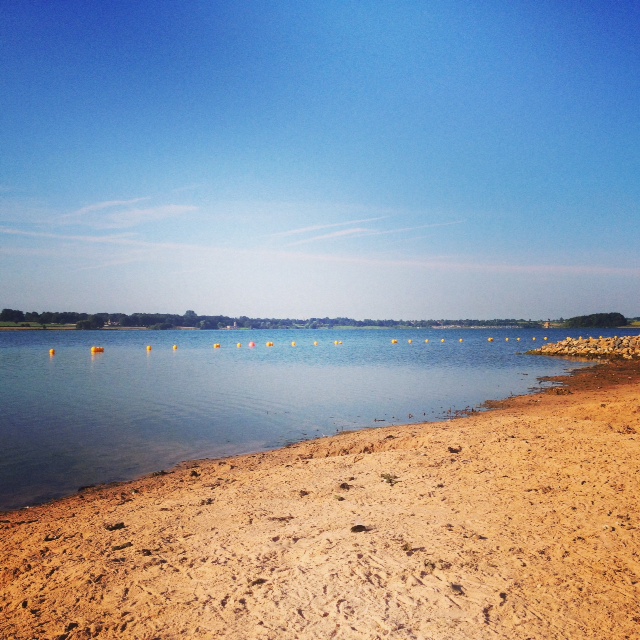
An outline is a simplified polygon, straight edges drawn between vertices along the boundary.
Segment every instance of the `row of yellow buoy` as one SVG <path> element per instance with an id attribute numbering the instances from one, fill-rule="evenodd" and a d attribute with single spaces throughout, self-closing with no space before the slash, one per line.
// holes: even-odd
<path id="1" fill-rule="evenodd" d="M 392 339 L 390 344 L 398 344 L 398 339 Z M 488 338 L 488 342 L 494 342 L 494 337 Z M 409 339 L 407 344 L 412 344 L 414 340 Z M 505 339 L 506 343 L 510 341 L 510 337 L 506 337 Z M 446 341 L 444 338 L 439 341 L 444 344 Z M 464 339 L 460 338 L 459 340 L 460 344 L 464 342 Z M 516 340 L 518 342 L 522 341 L 519 336 Z M 543 340 L 548 342 L 548 337 L 544 337 Z M 424 343 L 428 343 L 431 341 L 427 338 Z M 531 340 L 535 341 L 538 339 L 534 336 Z"/>
<path id="2" fill-rule="evenodd" d="M 100 353 L 104 353 L 105 347 L 91 346 L 91 354 Z M 49 356 L 54 356 L 56 353 L 56 349 L 49 349 Z M 221 349 L 221 344 L 216 342 L 213 346 L 214 349 Z M 251 348 L 256 348 L 256 343 L 252 341 L 247 345 Z M 267 342 L 266 347 L 275 347 L 275 342 Z M 335 346 L 343 345 L 343 341 L 334 341 Z M 149 353 L 154 348 L 150 345 L 147 345 L 146 349 Z M 390 344 L 398 344 L 398 339 L 392 339 Z M 178 345 L 173 344 L 172 350 L 178 350 Z M 292 347 L 297 347 L 297 342 L 293 341 L 291 344 Z M 489 336 L 488 342 L 494 342 L 494 338 Z M 312 346 L 319 346 L 318 341 L 314 341 Z M 242 343 L 237 343 L 237 348 L 241 348 L 243 347 Z M 414 340 L 408 339 L 408 344 L 412 344 Z M 548 342 L 548 337 L 544 336 L 543 340 Z M 444 338 L 439 341 L 444 344 L 446 341 Z M 505 341 L 509 342 L 510 338 L 506 336 Z M 431 340 L 427 339 L 424 342 L 428 344 Z M 532 337 L 532 341 L 536 341 L 537 337 Z M 458 342 L 462 343 L 465 341 L 461 338 Z M 520 342 L 521 338 L 517 337 L 516 341 Z"/>
<path id="3" fill-rule="evenodd" d="M 489 339 L 488 337 L 488 342 L 494 342 L 494 338 L 490 337 Z M 511 338 L 507 337 L 505 339 L 506 342 L 509 342 Z M 520 342 L 521 340 L 521 338 L 519 337 L 515 339 L 517 340 L 515 341 Z M 537 339 L 536 337 L 532 337 L 532 341 L 536 341 Z M 548 337 L 544 337 L 543 339 L 544 341 L 548 341 Z"/>
<path id="4" fill-rule="evenodd" d="M 276 343 L 272 342 L 267 342 L 266 347 L 274 347 Z M 334 346 L 343 345 L 343 341 L 338 341 L 334 341 Z M 396 339 L 392 339 L 390 344 L 397 344 L 400 342 Z M 248 347 L 253 348 L 256 346 L 255 342 L 250 342 Z M 291 344 L 292 347 L 297 347 L 297 342 L 293 341 Z M 408 344 L 413 344 L 413 339 L 407 339 Z M 214 344 L 214 348 L 221 348 L 221 345 L 217 343 L 218 344 Z M 488 342 L 494 342 L 494 337 L 488 338 Z M 314 341 L 312 346 L 317 346 L 320 344 L 316 341 Z M 236 347 L 242 348 L 242 343 L 238 343 Z M 442 338 L 440 342 L 445 344 L 446 339 Z M 506 336 L 505 341 L 509 343 L 510 338 Z M 464 339 L 460 338 L 458 343 L 463 343 Z M 520 342 L 522 338 L 518 337 L 515 341 Z M 430 339 L 425 339 L 426 344 L 430 343 Z M 543 340 L 548 342 L 548 337 L 544 337 Z M 532 340 L 536 341 L 537 337 L 533 337 Z M 175 344 L 174 349 L 178 348 Z"/>

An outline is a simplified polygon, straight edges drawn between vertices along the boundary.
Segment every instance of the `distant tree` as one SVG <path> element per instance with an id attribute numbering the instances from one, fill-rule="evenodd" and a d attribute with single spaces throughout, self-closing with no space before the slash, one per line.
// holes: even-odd
<path id="1" fill-rule="evenodd" d="M 76 323 L 76 329 L 81 330 L 94 330 L 101 329 L 105 323 L 102 317 L 97 315 L 93 315 L 88 318 L 84 320 L 81 320 Z"/>
<path id="2" fill-rule="evenodd" d="M 187 310 L 182 317 L 182 325 L 187 326 L 194 327 L 198 320 L 198 315 L 192 310 Z"/>
<path id="3" fill-rule="evenodd" d="M 563 325 L 566 328 L 593 328 L 597 327 L 602 328 L 611 328 L 627 325 L 627 320 L 622 314 L 615 312 L 611 313 L 600 313 L 574 317 L 566 320 Z"/>
<path id="4" fill-rule="evenodd" d="M 6 308 L 0 312 L 0 321 L 5 322 L 9 322 L 20 323 L 25 321 L 25 317 L 22 311 Z"/>
<path id="5" fill-rule="evenodd" d="M 135 327 L 140 326 L 138 316 L 135 314 L 130 315 L 122 314 L 119 319 L 120 323 L 120 326 L 127 327 Z"/>
<path id="6" fill-rule="evenodd" d="M 162 323 L 158 323 L 147 327 L 151 330 L 166 330 L 175 329 L 174 325 L 169 322 L 166 322 Z"/>
<path id="7" fill-rule="evenodd" d="M 199 316 L 199 320 L 196 326 L 204 330 L 209 330 L 226 329 L 227 326 L 233 326 L 235 319 L 227 316 Z"/>

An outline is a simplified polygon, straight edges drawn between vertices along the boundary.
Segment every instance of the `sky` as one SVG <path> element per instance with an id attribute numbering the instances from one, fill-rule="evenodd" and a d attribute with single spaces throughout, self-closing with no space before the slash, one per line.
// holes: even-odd
<path id="1" fill-rule="evenodd" d="M 545 319 L 613 311 L 640 317 L 640 4 L 633 0 L 420 0 L 290 0 L 92 0 L 0 0 L 0 307 L 27 311 L 156 312 L 282 318 L 339 317 L 384 319 L 499 318 Z"/>

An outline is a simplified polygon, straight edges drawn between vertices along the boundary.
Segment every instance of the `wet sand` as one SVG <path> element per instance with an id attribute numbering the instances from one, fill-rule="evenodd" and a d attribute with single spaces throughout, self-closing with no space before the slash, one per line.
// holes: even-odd
<path id="1" fill-rule="evenodd" d="M 52 504 L 0 515 L 0 638 L 97 638 L 372 639 L 377 638 L 472 639 L 633 638 L 640 637 L 640 365 L 624 361 L 576 372 L 559 388 L 494 404 L 491 411 L 445 422 L 348 433 L 271 452 L 218 461 L 189 462 L 171 471 L 128 483 L 92 489 Z"/>

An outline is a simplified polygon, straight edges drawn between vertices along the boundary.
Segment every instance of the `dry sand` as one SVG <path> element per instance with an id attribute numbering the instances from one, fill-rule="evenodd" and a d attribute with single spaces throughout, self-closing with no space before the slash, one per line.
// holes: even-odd
<path id="1" fill-rule="evenodd" d="M 508 400 L 491 411 L 448 422 L 350 433 L 273 452 L 220 461 L 189 462 L 170 472 L 125 484 L 94 489 L 52 504 L 0 515 L 0 638 L 100 638 L 369 639 L 380 638 L 471 639 L 640 638 L 639 476 L 640 460 L 639 364 L 622 362 L 569 376 L 565 389 Z"/>

